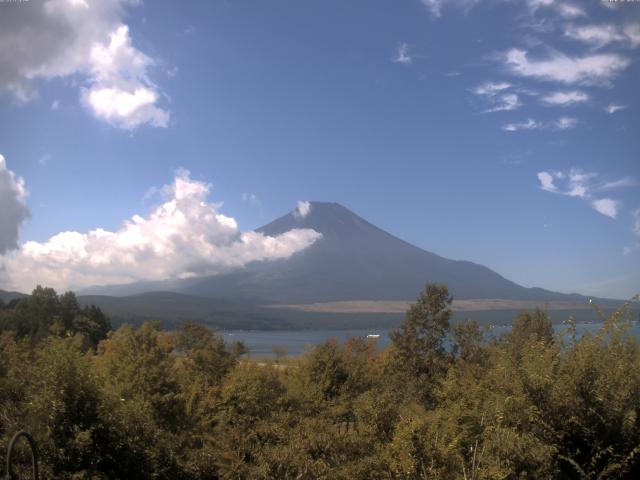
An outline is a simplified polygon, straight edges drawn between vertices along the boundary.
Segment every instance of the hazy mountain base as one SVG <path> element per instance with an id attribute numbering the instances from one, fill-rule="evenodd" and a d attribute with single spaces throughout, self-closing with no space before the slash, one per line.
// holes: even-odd
<path id="1" fill-rule="evenodd" d="M 511 333 L 488 343 L 477 323 L 465 323 L 450 329 L 450 300 L 446 288 L 429 285 L 391 336 L 392 346 L 381 352 L 367 340 L 355 337 L 343 345 L 330 341 L 283 365 L 243 361 L 241 348 L 226 345 L 207 328 L 189 324 L 169 335 L 148 322 L 137 330 L 125 325 L 96 344 L 84 335 L 88 325 L 71 295 L 57 297 L 44 288 L 17 309 L 39 327 L 20 333 L 5 329 L 0 335 L 0 442 L 4 446 L 14 431 L 25 428 L 34 435 L 40 448 L 43 478 L 74 479 L 295 479 L 503 479 L 544 478 L 575 479 L 631 479 L 640 477 L 640 344 L 628 334 L 627 315 L 622 310 L 609 317 L 598 334 L 578 337 L 569 324 L 566 336 L 555 337 L 548 317 L 541 311 L 519 313 Z M 0 311 L 11 320 L 16 304 Z M 453 339 L 453 349 L 444 348 L 448 337 Z"/>

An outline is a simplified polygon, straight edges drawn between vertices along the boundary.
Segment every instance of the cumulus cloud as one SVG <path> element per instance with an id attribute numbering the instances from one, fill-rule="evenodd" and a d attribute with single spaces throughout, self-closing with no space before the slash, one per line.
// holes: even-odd
<path id="1" fill-rule="evenodd" d="M 579 25 L 581 26 L 570 25 L 566 27 L 564 35 L 572 39 L 589 45 L 594 48 L 598 49 L 611 44 L 619 44 L 627 47 L 634 48 L 640 45 L 640 24 L 628 24 L 624 26 L 609 24 L 602 24 L 600 25 Z"/>
<path id="2" fill-rule="evenodd" d="M 392 60 L 393 62 L 407 65 L 413 63 L 413 59 L 410 53 L 411 47 L 406 43 L 401 43 L 398 47 L 397 51 L 395 55 Z"/>
<path id="3" fill-rule="evenodd" d="M 590 96 L 584 92 L 576 90 L 571 91 L 559 91 L 550 93 L 542 97 L 541 100 L 546 106 L 569 106 L 588 101 Z"/>
<path id="4" fill-rule="evenodd" d="M 37 94 L 33 86 L 33 80 L 69 77 L 80 80 L 82 102 L 93 115 L 119 127 L 131 129 L 143 124 L 161 127 L 167 126 L 170 113 L 158 106 L 162 96 L 158 87 L 150 80 L 149 73 L 155 61 L 133 46 L 128 26 L 123 23 L 124 6 L 137 3 L 132 0 L 45 0 L 3 5 L 0 21 L 0 89 L 8 90 L 20 101 L 28 101 Z"/>
<path id="5" fill-rule="evenodd" d="M 618 210 L 620 206 L 620 202 L 609 198 L 604 198 L 602 199 L 594 200 L 592 203 L 593 208 L 600 213 L 611 218 L 617 218 Z"/>
<path id="6" fill-rule="evenodd" d="M 297 209 L 295 210 L 294 215 L 298 218 L 305 218 L 311 211 L 311 207 L 312 209 L 311 203 L 307 201 L 298 201 L 297 205 Z"/>
<path id="7" fill-rule="evenodd" d="M 19 231 L 22 224 L 29 216 L 29 211 L 26 205 L 27 192 L 23 179 L 7 168 L 6 160 L 0 153 L 0 254 L 4 254 L 9 250 L 17 248 L 18 244 Z"/>
<path id="8" fill-rule="evenodd" d="M 622 205 L 620 201 L 610 198 L 598 198 L 597 192 L 637 185 L 635 179 L 628 177 L 613 181 L 603 182 L 597 178 L 600 176 L 594 172 L 587 172 L 580 169 L 572 168 L 568 172 L 558 171 L 546 171 L 538 172 L 537 176 L 541 189 L 553 193 L 572 197 L 581 198 L 588 201 L 591 207 L 600 213 L 611 218 L 616 218 Z M 640 223 L 638 226 L 640 231 Z"/>
<path id="9" fill-rule="evenodd" d="M 58 289 L 83 287 L 100 284 L 126 283 L 144 280 L 158 280 L 213 275 L 244 266 L 249 262 L 285 258 L 309 246 L 322 235 L 310 229 L 294 229 L 277 236 L 269 236 L 255 232 L 241 232 L 235 220 L 220 213 L 221 204 L 206 202 L 212 186 L 191 179 L 187 171 L 180 171 L 171 185 L 161 189 L 167 199 L 145 217 L 137 215 L 125 221 L 117 231 L 108 231 L 100 228 L 84 233 L 72 231 L 61 232 L 44 242 L 29 241 L 2 259 L 6 275 L 5 286 L 26 291 L 43 282 Z"/>
<path id="10" fill-rule="evenodd" d="M 626 57 L 612 53 L 587 55 L 582 57 L 571 57 L 555 50 L 549 57 L 542 59 L 530 59 L 528 52 L 515 48 L 509 50 L 504 56 L 504 64 L 510 72 L 518 76 L 535 78 L 541 80 L 553 81 L 568 84 L 601 85 L 607 85 L 620 73 L 629 66 L 630 62 Z"/>

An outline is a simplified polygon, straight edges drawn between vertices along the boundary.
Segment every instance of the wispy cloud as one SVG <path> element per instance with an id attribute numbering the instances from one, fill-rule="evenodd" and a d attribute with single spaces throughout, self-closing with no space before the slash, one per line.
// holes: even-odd
<path id="1" fill-rule="evenodd" d="M 244 192 L 243 191 L 242 196 L 243 201 L 253 203 L 258 203 L 259 201 L 257 195 L 254 193 Z"/>
<path id="2" fill-rule="evenodd" d="M 542 103 L 548 106 L 569 106 L 588 101 L 590 97 L 584 92 L 576 90 L 571 91 L 558 91 L 547 94 L 541 97 Z"/>
<path id="3" fill-rule="evenodd" d="M 433 17 L 438 18 L 442 15 L 442 9 L 445 7 L 450 7 L 458 9 L 467 12 L 481 0 L 420 0 L 423 5 L 427 8 Z"/>
<path id="4" fill-rule="evenodd" d="M 629 66 L 630 62 L 626 57 L 613 53 L 589 55 L 580 57 L 571 57 L 555 50 L 549 57 L 542 59 L 530 59 L 528 53 L 524 50 L 514 48 L 506 52 L 503 58 L 506 68 L 512 73 L 519 76 L 570 84 L 599 85 L 607 85 L 621 72 Z"/>
<path id="5" fill-rule="evenodd" d="M 578 122 L 576 118 L 568 117 L 561 117 L 550 125 L 554 126 L 556 129 L 565 130 L 575 128 Z"/>
<path id="6" fill-rule="evenodd" d="M 485 96 L 492 97 L 501 92 L 511 87 L 511 84 L 506 82 L 486 82 L 481 84 L 474 89 L 474 93 L 481 96 Z"/>
<path id="7" fill-rule="evenodd" d="M 639 236 L 640 236 L 640 207 L 632 212 L 632 219 L 633 217 L 632 225 L 632 229 L 635 234 Z"/>
<path id="8" fill-rule="evenodd" d="M 615 25 L 611 24 L 601 24 L 599 25 L 583 25 L 577 26 L 573 25 L 569 25 L 565 28 L 564 35 L 572 39 L 591 46 L 597 49 L 616 43 L 629 48 L 634 48 L 640 45 L 640 24 Z"/>
<path id="9" fill-rule="evenodd" d="M 622 205 L 622 201 L 606 197 L 601 197 L 596 193 L 601 191 L 633 186 L 637 184 L 633 178 L 627 177 L 614 181 L 602 182 L 597 173 L 574 168 L 567 171 L 542 171 L 537 173 L 540 188 L 548 192 L 587 200 L 592 208 L 603 215 L 616 219 Z M 637 226 L 640 234 L 640 222 Z"/>
<path id="10" fill-rule="evenodd" d="M 533 130 L 543 128 L 543 125 L 539 122 L 531 118 L 526 121 L 521 123 L 513 123 L 505 124 L 502 128 L 503 130 L 511 132 L 522 130 Z"/>
<path id="11" fill-rule="evenodd" d="M 628 106 L 626 105 L 620 105 L 612 103 L 605 107 L 605 111 L 610 114 L 616 113 L 618 111 L 628 108 Z"/>
<path id="12" fill-rule="evenodd" d="M 598 187 L 598 190 L 607 190 L 620 188 L 635 187 L 640 186 L 640 182 L 636 179 L 628 176 L 617 180 L 607 182 L 602 185 Z"/>
<path id="13" fill-rule="evenodd" d="M 486 112 L 509 111 L 514 110 L 518 108 L 522 105 L 517 94 L 513 93 L 508 93 L 499 96 L 496 100 L 493 107 L 489 108 Z"/>
<path id="14" fill-rule="evenodd" d="M 559 2 L 552 0 L 527 0 L 527 5 L 531 13 L 535 14 L 538 10 L 548 8 L 555 10 L 555 12 L 564 18 L 573 18 L 586 16 L 586 12 L 579 6 L 573 3 Z"/>
<path id="15" fill-rule="evenodd" d="M 408 65 L 413 63 L 413 58 L 410 52 L 411 46 L 406 43 L 401 43 L 398 47 L 395 55 L 392 59 L 393 62 Z"/>
<path id="16" fill-rule="evenodd" d="M 48 153 L 44 153 L 38 160 L 38 163 L 42 166 L 46 166 L 53 157 L 53 155 L 52 154 L 47 152 Z"/>
<path id="17" fill-rule="evenodd" d="M 529 117 L 525 122 L 515 123 L 509 123 L 502 126 L 503 131 L 513 132 L 523 130 L 540 130 L 544 129 L 557 130 L 565 130 L 575 128 L 578 123 L 577 119 L 570 117 L 561 117 L 556 120 L 546 122 L 542 122 Z"/>
<path id="18" fill-rule="evenodd" d="M 484 112 L 485 113 L 514 110 L 522 106 L 518 94 L 513 92 L 506 92 L 511 86 L 511 84 L 504 82 L 486 82 L 479 85 L 472 90 L 476 95 L 482 97 L 489 106 Z"/>

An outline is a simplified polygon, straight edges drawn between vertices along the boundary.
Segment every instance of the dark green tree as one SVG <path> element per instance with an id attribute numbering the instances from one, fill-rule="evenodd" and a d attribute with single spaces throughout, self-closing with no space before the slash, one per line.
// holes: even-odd
<path id="1" fill-rule="evenodd" d="M 445 340 L 450 328 L 451 308 L 452 299 L 446 285 L 438 284 L 427 284 L 423 292 L 409 309 L 402 324 L 390 333 L 392 344 L 391 358 L 393 367 L 396 372 L 404 372 L 414 383 L 419 399 L 426 405 L 431 405 L 434 399 L 433 392 L 436 381 L 445 375 L 450 360 L 450 356 L 445 347 Z"/>

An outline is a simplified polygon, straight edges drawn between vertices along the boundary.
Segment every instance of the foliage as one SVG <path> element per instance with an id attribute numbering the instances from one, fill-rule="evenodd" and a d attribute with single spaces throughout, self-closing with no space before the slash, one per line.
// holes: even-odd
<path id="1" fill-rule="evenodd" d="M 73 292 L 67 292 L 61 295 L 57 295 L 54 289 L 38 286 L 30 296 L 12 301 L 6 306 L 0 309 L 0 331 L 9 331 L 14 332 L 17 338 L 28 338 L 31 342 L 36 343 L 51 335 L 66 337 L 78 335 L 83 339 L 85 347 L 95 347 L 107 334 L 111 329 L 111 324 L 109 320 L 98 307 L 92 305 L 81 308 Z"/>
<path id="2" fill-rule="evenodd" d="M 0 443 L 5 446 L 14 431 L 24 428 L 33 433 L 40 448 L 44 478 L 265 479 L 523 479 L 530 478 L 587 479 L 640 478 L 640 344 L 628 331 L 630 322 L 623 309 L 610 316 L 597 334 L 577 335 L 574 323 L 563 335 L 555 335 L 546 313 L 540 310 L 518 314 L 511 333 L 491 340 L 476 322 L 449 326 L 451 299 L 445 286 L 429 284 L 392 337 L 393 345 L 381 352 L 374 341 L 355 337 L 341 344 L 332 339 L 299 357 L 276 363 L 246 359 L 244 345 L 228 345 L 213 331 L 189 322 L 176 332 L 163 332 L 153 321 L 135 329 L 127 325 L 105 335 L 99 333 L 109 321 L 96 311 L 80 308 L 72 294 L 57 295 L 50 289 L 37 288 L 32 299 L 16 301 L 0 310 Z M 90 327 L 82 317 L 90 318 L 95 325 Z"/>

